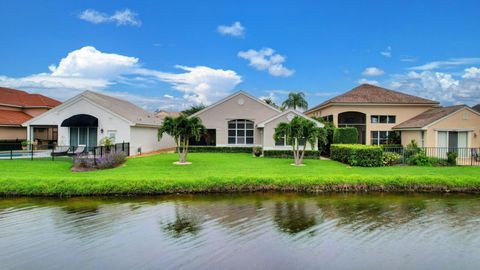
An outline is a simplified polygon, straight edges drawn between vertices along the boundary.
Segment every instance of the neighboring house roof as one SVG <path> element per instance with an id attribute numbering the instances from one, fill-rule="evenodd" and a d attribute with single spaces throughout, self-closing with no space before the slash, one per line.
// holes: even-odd
<path id="1" fill-rule="evenodd" d="M 464 108 L 471 109 L 465 105 L 456 105 L 454 106 L 433 108 L 422 113 L 393 127 L 393 129 L 420 129 L 425 127 L 435 122 L 456 112 Z"/>
<path id="2" fill-rule="evenodd" d="M 24 91 L 8 88 L 0 87 L 0 104 L 3 105 L 9 106 L 26 108 L 31 107 L 35 107 L 52 108 L 57 106 L 61 104 L 61 102 L 51 98 L 45 96 L 40 94 L 31 94 Z"/>
<path id="3" fill-rule="evenodd" d="M 241 94 L 242 94 L 250 98 L 255 101 L 260 103 L 265 106 L 271 109 L 280 113 L 281 111 L 277 108 L 276 108 L 257 98 L 249 94 L 244 91 L 238 91 L 229 96 L 228 96 L 221 100 L 217 102 L 212 104 L 192 115 L 190 116 L 197 116 L 202 113 L 211 109 Z"/>
<path id="4" fill-rule="evenodd" d="M 155 116 L 161 119 L 163 119 L 168 116 L 172 117 L 176 117 L 180 116 L 181 112 L 171 112 L 160 110 L 155 112 Z"/>
<path id="5" fill-rule="evenodd" d="M 351 103 L 356 104 L 360 103 L 371 104 L 425 104 L 438 105 L 439 103 L 435 101 L 418 97 L 400 92 L 379 87 L 374 85 L 367 84 L 363 84 L 343 94 L 335 97 L 324 102 L 308 110 L 307 112 L 310 112 L 330 104 L 337 103 L 345 104 Z"/>
<path id="6" fill-rule="evenodd" d="M 27 121 L 33 117 L 21 111 L 5 110 L 0 110 L 0 126 L 19 126 L 26 121 Z"/>
<path id="7" fill-rule="evenodd" d="M 295 114 L 313 122 L 318 126 L 316 127 L 324 127 L 324 124 L 317 121 L 305 115 L 304 114 L 293 109 L 288 109 L 290 110 L 287 110 L 258 124 L 257 123 L 257 127 L 263 128 L 266 124 L 271 122 L 290 113 L 293 114 Z"/>
<path id="8" fill-rule="evenodd" d="M 477 111 L 480 112 L 480 104 L 478 104 L 474 106 L 471 108 Z"/>

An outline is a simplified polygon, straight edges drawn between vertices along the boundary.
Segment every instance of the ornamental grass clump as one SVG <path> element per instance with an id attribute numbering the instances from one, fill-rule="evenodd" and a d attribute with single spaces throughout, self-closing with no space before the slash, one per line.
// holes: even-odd
<path id="1" fill-rule="evenodd" d="M 107 153 L 101 157 L 95 158 L 91 157 L 87 154 L 83 154 L 77 155 L 73 158 L 73 164 L 72 171 L 80 171 L 99 170 L 113 168 L 117 167 L 122 164 L 126 161 L 126 155 L 122 151 L 118 153 Z"/>

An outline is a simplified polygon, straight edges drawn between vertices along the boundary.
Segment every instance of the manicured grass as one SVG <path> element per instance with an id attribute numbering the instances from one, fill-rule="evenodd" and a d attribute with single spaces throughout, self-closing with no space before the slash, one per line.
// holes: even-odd
<path id="1" fill-rule="evenodd" d="M 187 157 L 194 164 L 186 166 L 172 165 L 178 156 L 171 154 L 164 154 L 130 159 L 121 167 L 108 170 L 76 173 L 70 172 L 71 161 L 67 160 L 52 161 L 48 160 L 0 160 L 0 195 L 51 195 L 55 196 L 78 195 L 133 194 L 156 194 L 182 192 L 209 192 L 275 190 L 320 191 L 340 191 L 365 190 L 388 191 L 455 191 L 476 192 L 480 191 L 480 167 L 412 167 L 406 166 L 371 168 L 350 167 L 344 164 L 333 161 L 319 160 L 304 160 L 306 167 L 297 167 L 289 165 L 294 161 L 289 159 L 255 158 L 249 154 L 193 153 Z"/>

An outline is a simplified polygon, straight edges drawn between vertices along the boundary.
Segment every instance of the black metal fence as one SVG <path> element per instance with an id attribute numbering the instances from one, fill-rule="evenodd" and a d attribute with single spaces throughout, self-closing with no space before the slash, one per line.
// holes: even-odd
<path id="1" fill-rule="evenodd" d="M 406 147 L 384 147 L 384 152 L 391 152 L 395 153 L 399 155 L 399 163 L 404 164 L 408 164 L 409 159 L 414 155 L 422 151 L 428 157 L 446 161 L 450 152 L 456 153 L 456 161 L 457 165 L 470 166 L 480 166 L 480 148 L 463 148 L 441 147 L 420 147 L 416 149 L 410 149 Z"/>
<path id="2" fill-rule="evenodd" d="M 19 142 L 14 142 L 4 143 L 0 142 L 0 160 L 27 159 L 33 160 L 34 159 L 49 159 L 54 160 L 61 157 L 73 157 L 81 154 L 90 156 L 93 158 L 97 158 L 105 156 L 106 154 L 123 152 L 126 156 L 130 156 L 130 144 L 127 142 L 118 143 L 110 146 L 97 146 L 93 147 L 77 146 L 65 146 L 49 144 L 35 145 L 37 144 L 23 144 Z"/>

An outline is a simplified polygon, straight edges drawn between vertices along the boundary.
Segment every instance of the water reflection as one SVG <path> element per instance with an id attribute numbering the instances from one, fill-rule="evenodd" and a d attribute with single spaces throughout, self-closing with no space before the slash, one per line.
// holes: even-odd
<path id="1" fill-rule="evenodd" d="M 358 268 L 362 269 L 402 268 L 391 266 L 396 262 L 404 268 L 459 269 L 474 269 L 480 260 L 480 197 L 471 195 L 405 195 L 363 194 L 309 195 L 262 193 L 261 194 L 164 196 L 160 197 L 40 199 L 32 198 L 0 199 L 0 259 L 3 269 L 29 269 L 100 268 L 131 269 L 209 269 L 213 268 L 254 269 L 274 268 L 279 269 L 317 269 L 320 264 L 326 268 Z"/>

